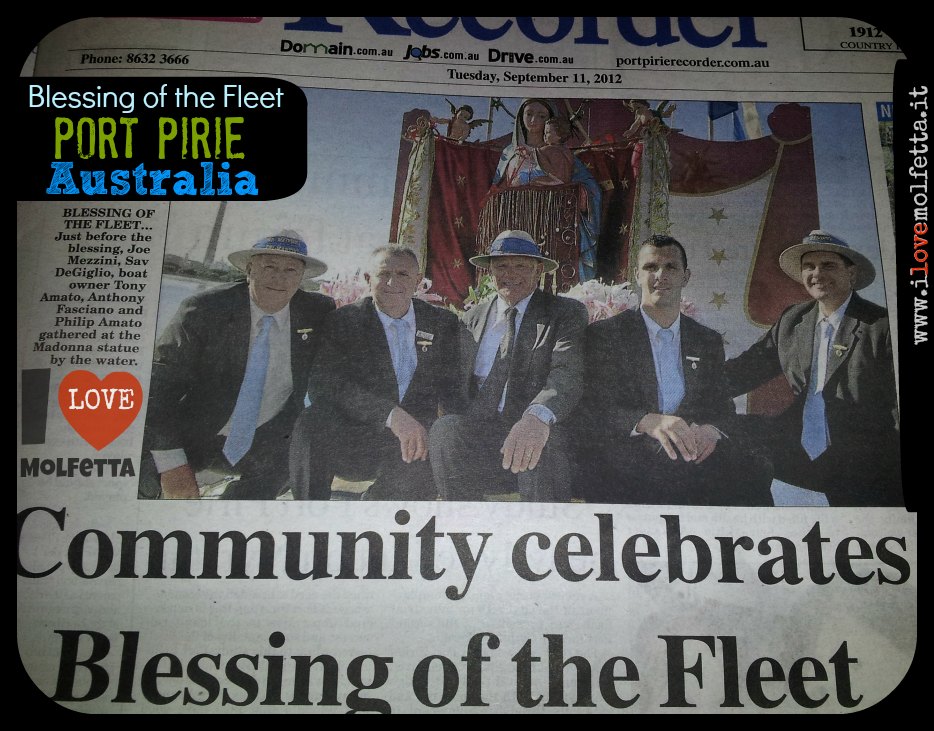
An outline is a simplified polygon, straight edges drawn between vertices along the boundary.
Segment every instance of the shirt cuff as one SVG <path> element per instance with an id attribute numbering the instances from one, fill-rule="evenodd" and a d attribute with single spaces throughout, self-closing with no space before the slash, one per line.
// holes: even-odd
<path id="1" fill-rule="evenodd" d="M 169 450 L 152 450 L 151 452 L 157 471 L 161 474 L 175 468 L 179 467 L 188 463 L 187 456 L 184 449 L 173 449 Z"/>
<path id="2" fill-rule="evenodd" d="M 556 421 L 556 416 L 548 407 L 542 404 L 532 404 L 525 410 L 524 414 L 531 414 L 547 425 L 553 425 Z"/>

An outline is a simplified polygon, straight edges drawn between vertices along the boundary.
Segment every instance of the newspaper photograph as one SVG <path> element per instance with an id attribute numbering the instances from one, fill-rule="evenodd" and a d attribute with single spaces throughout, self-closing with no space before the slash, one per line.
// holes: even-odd
<path id="1" fill-rule="evenodd" d="M 47 706 L 87 713 L 611 713 L 850 713 L 910 702 L 917 634 L 917 439 L 907 427 L 922 407 L 906 397 L 927 359 L 927 90 L 886 30 L 855 18 L 735 17 L 422 18 L 356 17 L 81 18 L 60 25 L 40 39 L 16 82 L 21 171 L 17 207 L 17 644 L 26 684 Z"/>

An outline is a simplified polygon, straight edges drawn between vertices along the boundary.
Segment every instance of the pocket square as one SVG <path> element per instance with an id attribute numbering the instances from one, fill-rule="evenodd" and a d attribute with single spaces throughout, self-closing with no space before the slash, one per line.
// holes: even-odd
<path id="1" fill-rule="evenodd" d="M 535 349 L 543 345 L 545 340 L 547 337 L 550 327 L 541 323 L 536 323 L 536 338 L 532 349 Z"/>

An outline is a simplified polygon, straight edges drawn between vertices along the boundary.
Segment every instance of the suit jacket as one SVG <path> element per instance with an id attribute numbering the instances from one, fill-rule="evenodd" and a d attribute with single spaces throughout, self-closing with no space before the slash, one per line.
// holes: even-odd
<path id="1" fill-rule="evenodd" d="M 398 405 L 427 427 L 437 418 L 440 408 L 447 412 L 462 409 L 462 397 L 456 377 L 456 364 L 459 358 L 458 322 L 455 314 L 413 298 L 417 331 L 432 334 L 431 345 L 416 346 L 417 366 L 401 404 L 398 398 L 398 388 L 388 342 L 372 298 L 368 297 L 358 302 L 338 309 L 328 316 L 324 324 L 321 347 L 310 377 L 309 395 L 314 405 L 331 411 L 336 418 L 370 426 L 381 431 L 390 412 Z M 416 341 L 426 342 L 430 339 L 416 335 Z"/>
<path id="2" fill-rule="evenodd" d="M 823 392 L 831 442 L 835 450 L 844 449 L 852 454 L 869 451 L 866 446 L 897 443 L 898 417 L 891 339 L 887 311 L 854 293 L 834 338 L 834 349 L 829 356 Z M 731 394 L 744 394 L 783 372 L 794 394 L 794 400 L 784 417 L 795 422 L 789 431 L 799 438 L 802 412 L 811 378 L 812 359 L 818 310 L 817 301 L 790 306 L 765 335 L 744 353 L 726 363 L 726 373 Z"/>
<path id="3" fill-rule="evenodd" d="M 647 413 L 659 413 L 658 387 L 649 334 L 639 309 L 625 311 L 608 319 L 591 324 L 587 329 L 586 340 L 587 368 L 585 382 L 586 393 L 580 416 L 589 433 L 588 442 L 596 447 L 602 443 L 615 444 L 629 438 L 640 419 Z M 711 424 L 727 434 L 734 427 L 735 407 L 727 392 L 723 375 L 724 349 L 722 336 L 682 314 L 680 329 L 685 395 L 675 414 L 689 423 Z"/>
<path id="4" fill-rule="evenodd" d="M 155 346 L 147 419 L 147 449 L 161 450 L 183 448 L 192 440 L 200 442 L 215 436 L 226 423 L 233 412 L 245 371 L 250 343 L 251 322 L 248 284 L 243 282 L 215 288 L 186 299 Z M 307 390 L 308 375 L 318 342 L 318 334 L 325 315 L 336 307 L 333 300 L 323 295 L 299 290 L 290 302 L 292 396 L 284 408 L 299 413 Z"/>
<path id="5" fill-rule="evenodd" d="M 582 393 L 583 365 L 582 337 L 589 318 L 584 304 L 570 298 L 554 296 L 536 289 L 531 298 L 516 337 L 511 373 L 503 413 L 505 418 L 517 421 L 530 404 L 542 404 L 551 410 L 559 423 L 567 419 L 577 404 Z M 474 307 L 464 315 L 461 384 L 470 393 L 477 352 L 492 309 L 497 299 L 493 298 Z"/>

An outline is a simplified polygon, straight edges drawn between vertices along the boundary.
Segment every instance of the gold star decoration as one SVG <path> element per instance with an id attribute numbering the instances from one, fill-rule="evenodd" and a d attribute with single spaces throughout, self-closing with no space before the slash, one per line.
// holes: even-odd
<path id="1" fill-rule="evenodd" d="M 708 259 L 715 261 L 719 267 L 723 261 L 728 260 L 728 258 L 725 253 L 725 249 L 721 249 L 719 250 L 713 249 L 712 254 Z"/>
<path id="2" fill-rule="evenodd" d="M 714 304 L 719 311 L 722 306 L 729 304 L 725 291 L 724 293 L 712 292 L 712 298 L 709 304 Z"/>
<path id="3" fill-rule="evenodd" d="M 454 222 L 455 227 L 460 229 L 464 227 L 464 220 L 463 216 L 460 216 L 455 218 L 453 224 Z"/>
<path id="4" fill-rule="evenodd" d="M 620 226 L 619 230 L 619 234 L 624 236 L 627 232 L 629 228 L 628 224 L 624 223 Z"/>
<path id="5" fill-rule="evenodd" d="M 630 183 L 628 179 L 624 178 L 621 182 L 621 186 L 624 190 L 628 190 Z"/>
<path id="6" fill-rule="evenodd" d="M 716 220 L 716 221 L 719 226 L 720 221 L 728 218 L 724 213 L 724 208 L 715 209 L 717 208 L 711 208 L 712 214 L 707 218 Z"/>
<path id="7" fill-rule="evenodd" d="M 454 258 L 452 262 L 453 267 L 456 269 L 463 267 L 463 263 L 462 259 L 458 258 Z"/>
<path id="8" fill-rule="evenodd" d="M 456 182 L 458 186 L 463 187 L 466 185 L 466 176 L 462 175 L 458 175 L 456 179 Z"/>

